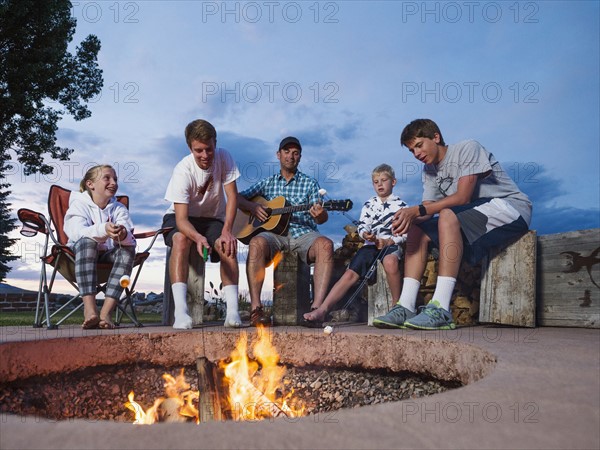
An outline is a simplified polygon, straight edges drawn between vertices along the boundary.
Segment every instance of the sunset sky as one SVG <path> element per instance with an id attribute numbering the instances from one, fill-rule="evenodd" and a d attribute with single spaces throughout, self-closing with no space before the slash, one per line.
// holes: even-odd
<path id="1" fill-rule="evenodd" d="M 394 192 L 413 205 L 421 199 L 420 163 L 398 142 L 403 127 L 414 118 L 428 117 L 438 122 L 447 144 L 474 138 L 491 151 L 534 203 L 532 228 L 541 234 L 600 227 L 599 5 L 598 1 L 450 2 L 342 1 L 327 2 L 73 1 L 73 16 L 78 20 L 74 45 L 90 33 L 98 36 L 102 44 L 98 62 L 105 73 L 103 93 L 90 104 L 92 117 L 79 123 L 66 116 L 59 124 L 59 145 L 76 149 L 69 162 L 54 162 L 55 174 L 24 176 L 18 162 L 9 174 L 12 209 L 27 207 L 45 212 L 48 188 L 54 183 L 75 190 L 86 169 L 93 163 L 114 164 L 120 179 L 120 192 L 131 196 L 131 213 L 137 232 L 158 228 L 168 204 L 162 199 L 174 165 L 189 152 L 182 133 L 186 124 L 197 117 L 209 120 L 218 130 L 218 145 L 231 151 L 242 173 L 238 186 L 240 190 L 277 170 L 276 146 L 287 134 L 297 136 L 304 146 L 300 170 L 317 178 L 331 199 L 353 199 L 355 207 L 347 216 L 334 212 L 321 230 L 339 244 L 344 234 L 343 226 L 358 217 L 362 203 L 373 193 L 370 177 L 372 167 L 385 162 L 395 167 L 398 183 Z M 22 288 L 38 289 L 40 240 L 22 238 L 13 249 L 20 256 L 5 282 Z M 137 290 L 161 292 L 164 269 L 164 243 L 157 242 Z M 216 266 L 208 269 L 209 279 L 216 279 Z M 246 285 L 243 269 L 240 284 Z"/>

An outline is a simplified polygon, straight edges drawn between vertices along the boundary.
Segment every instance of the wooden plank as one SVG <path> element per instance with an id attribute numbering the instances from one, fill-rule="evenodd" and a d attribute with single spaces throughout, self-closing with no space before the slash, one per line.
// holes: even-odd
<path id="1" fill-rule="evenodd" d="M 529 231 L 519 239 L 502 250 L 493 250 L 482 262 L 482 272 L 479 321 L 483 323 L 491 323 L 527 327 L 534 327 L 536 323 L 536 231 Z"/>
<path id="2" fill-rule="evenodd" d="M 205 263 L 203 258 L 198 253 L 194 244 L 190 250 L 187 289 L 187 302 L 189 315 L 191 316 L 193 326 L 198 325 L 203 323 L 205 280 Z"/>
<path id="3" fill-rule="evenodd" d="M 555 326 L 600 328 L 600 229 L 590 229 L 564 233 L 540 236 L 538 240 L 538 324 L 542 326 Z"/>
<path id="4" fill-rule="evenodd" d="M 273 294 L 273 321 L 275 325 L 298 325 L 302 319 L 302 315 L 310 309 L 310 267 L 302 261 L 296 252 L 283 252 L 282 258 L 273 272 L 274 293 Z"/>
<path id="5" fill-rule="evenodd" d="M 373 284 L 368 286 L 368 326 L 372 326 L 373 319 L 386 314 L 392 308 L 394 300 L 392 298 L 384 268 L 381 262 L 378 261 L 376 282 Z"/>
<path id="6" fill-rule="evenodd" d="M 218 374 L 216 366 L 203 355 L 196 360 L 196 364 L 198 375 L 199 407 L 200 419 L 202 423 L 224 420 L 225 418 L 222 410 L 221 382 L 218 378 Z"/>

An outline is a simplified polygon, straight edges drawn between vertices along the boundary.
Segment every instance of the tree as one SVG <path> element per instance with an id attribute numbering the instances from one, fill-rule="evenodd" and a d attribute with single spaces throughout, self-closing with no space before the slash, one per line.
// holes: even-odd
<path id="1" fill-rule="evenodd" d="M 4 279 L 5 275 L 10 269 L 7 263 L 17 259 L 17 256 L 11 255 L 10 251 L 10 247 L 16 243 L 16 239 L 10 239 L 7 234 L 14 229 L 16 220 L 10 216 L 10 204 L 6 200 L 11 191 L 7 190 L 9 185 L 3 181 L 6 162 L 0 157 L 0 282 Z"/>
<path id="2" fill-rule="evenodd" d="M 10 151 L 14 152 L 26 176 L 35 173 L 50 174 L 54 169 L 45 162 L 45 156 L 60 160 L 68 160 L 73 149 L 56 146 L 57 123 L 66 112 L 77 120 L 83 120 L 91 115 L 86 103 L 100 92 L 103 85 L 102 72 L 97 63 L 100 41 L 95 35 L 89 35 L 76 48 L 75 55 L 68 52 L 68 45 L 72 41 L 76 26 L 76 19 L 71 16 L 71 2 L 67 0 L 0 0 L 0 163 L 2 174 L 9 169 Z M 4 235 L 16 227 L 7 218 L 5 210 L 1 208 L 0 229 Z M 0 243 L 0 255 L 5 255 L 4 238 Z M 0 266 L 0 281 L 5 275 L 4 266 Z M 4 203 L 6 199 L 4 195 L 0 200 Z M 3 190 L 9 186 L 5 182 Z"/>

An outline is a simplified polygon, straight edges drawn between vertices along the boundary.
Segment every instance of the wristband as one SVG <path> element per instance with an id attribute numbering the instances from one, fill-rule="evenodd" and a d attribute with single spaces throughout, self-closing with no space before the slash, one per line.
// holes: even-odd
<path id="1" fill-rule="evenodd" d="M 419 216 L 423 216 L 427 215 L 426 207 L 422 204 L 418 205 L 419 212 Z"/>

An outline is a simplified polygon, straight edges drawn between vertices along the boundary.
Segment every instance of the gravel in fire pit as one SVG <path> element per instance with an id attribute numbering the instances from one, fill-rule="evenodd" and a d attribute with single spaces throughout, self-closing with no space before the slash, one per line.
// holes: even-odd
<path id="1" fill-rule="evenodd" d="M 0 411 L 21 415 L 35 416 L 57 420 L 76 418 L 129 422 L 133 421 L 133 413 L 124 406 L 129 392 L 135 391 L 135 400 L 146 409 L 151 406 L 156 398 L 164 397 L 164 381 L 161 375 L 168 373 L 175 377 L 180 373 L 180 369 L 145 364 L 122 366 L 106 366 L 86 369 L 65 374 L 30 378 L 0 385 Z M 459 383 L 450 383 L 423 379 L 413 375 L 334 369 L 289 367 L 284 382 L 286 389 L 293 388 L 294 394 L 305 402 L 307 414 L 322 413 L 344 408 L 348 408 L 421 397 L 445 391 L 452 388 L 459 387 Z M 184 374 L 192 390 L 198 390 L 196 367 L 184 367 Z"/>

